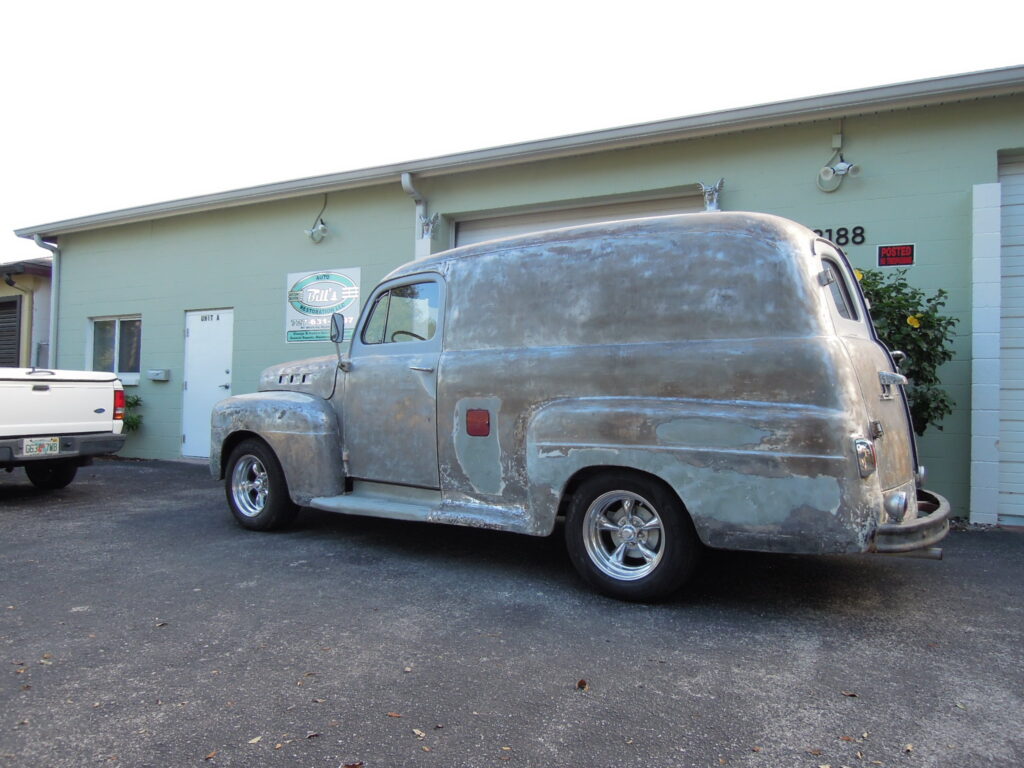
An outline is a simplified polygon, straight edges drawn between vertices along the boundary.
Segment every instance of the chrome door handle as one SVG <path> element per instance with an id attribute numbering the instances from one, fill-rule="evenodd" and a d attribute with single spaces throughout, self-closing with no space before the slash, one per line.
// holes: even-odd
<path id="1" fill-rule="evenodd" d="M 883 387 L 892 386 L 894 385 L 901 386 L 908 384 L 908 380 L 906 376 L 900 374 L 887 371 L 879 371 L 878 373 L 880 382 Z"/>
<path id="2" fill-rule="evenodd" d="M 892 388 L 895 386 L 904 386 L 908 383 L 908 379 L 904 375 L 887 371 L 878 371 L 878 374 L 881 387 L 881 400 L 890 400 L 894 398 Z"/>
<path id="3" fill-rule="evenodd" d="M 411 370 L 425 372 L 434 372 L 434 367 L 414 366 L 409 366 L 410 371 Z"/>

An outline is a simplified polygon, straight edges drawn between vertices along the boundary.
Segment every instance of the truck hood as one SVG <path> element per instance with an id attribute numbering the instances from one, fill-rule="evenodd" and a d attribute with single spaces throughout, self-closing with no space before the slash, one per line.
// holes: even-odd
<path id="1" fill-rule="evenodd" d="M 270 366 L 261 372 L 258 387 L 260 391 L 295 391 L 317 396 L 328 400 L 333 394 L 338 370 L 338 357 L 334 355 L 324 356 Z"/>

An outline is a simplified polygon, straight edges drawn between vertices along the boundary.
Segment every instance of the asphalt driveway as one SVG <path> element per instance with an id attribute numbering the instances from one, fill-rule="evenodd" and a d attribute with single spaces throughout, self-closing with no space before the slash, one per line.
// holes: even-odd
<path id="1" fill-rule="evenodd" d="M 221 489 L 200 465 L 110 460 L 82 470 L 74 483 L 60 492 L 38 493 L 19 470 L 0 478 L 0 766 L 398 766 L 809 766 L 1019 766 L 1024 748 L 1024 535 L 1007 531 L 953 532 L 943 562 L 874 556 L 806 557 L 710 553 L 691 589 L 666 605 L 620 604 L 587 591 L 572 570 L 559 537 L 539 539 L 483 531 L 303 512 L 294 530 L 270 535 L 243 531 L 229 517 Z"/>

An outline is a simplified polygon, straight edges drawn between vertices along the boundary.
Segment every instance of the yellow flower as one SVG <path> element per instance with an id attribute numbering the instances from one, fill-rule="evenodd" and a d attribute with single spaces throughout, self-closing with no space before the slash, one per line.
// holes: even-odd
<path id="1" fill-rule="evenodd" d="M 907 324 L 915 328 L 919 328 L 921 324 L 917 316 L 913 315 L 907 317 Z"/>
<path id="2" fill-rule="evenodd" d="M 855 268 L 854 271 L 855 278 L 860 282 L 863 278 L 863 272 L 860 270 Z"/>

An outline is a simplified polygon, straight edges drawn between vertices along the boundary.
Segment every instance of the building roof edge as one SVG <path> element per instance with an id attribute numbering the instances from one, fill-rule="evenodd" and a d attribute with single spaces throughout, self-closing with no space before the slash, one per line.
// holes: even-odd
<path id="1" fill-rule="evenodd" d="M 403 172 L 427 177 L 547 159 L 802 122 L 836 118 L 869 111 L 919 107 L 966 99 L 994 97 L 1024 92 L 1024 66 L 1015 66 L 795 99 L 499 146 L 411 161 L 225 191 L 79 217 L 15 230 L 18 237 L 52 239 L 64 234 L 186 214 L 386 183 L 399 183 Z"/>

